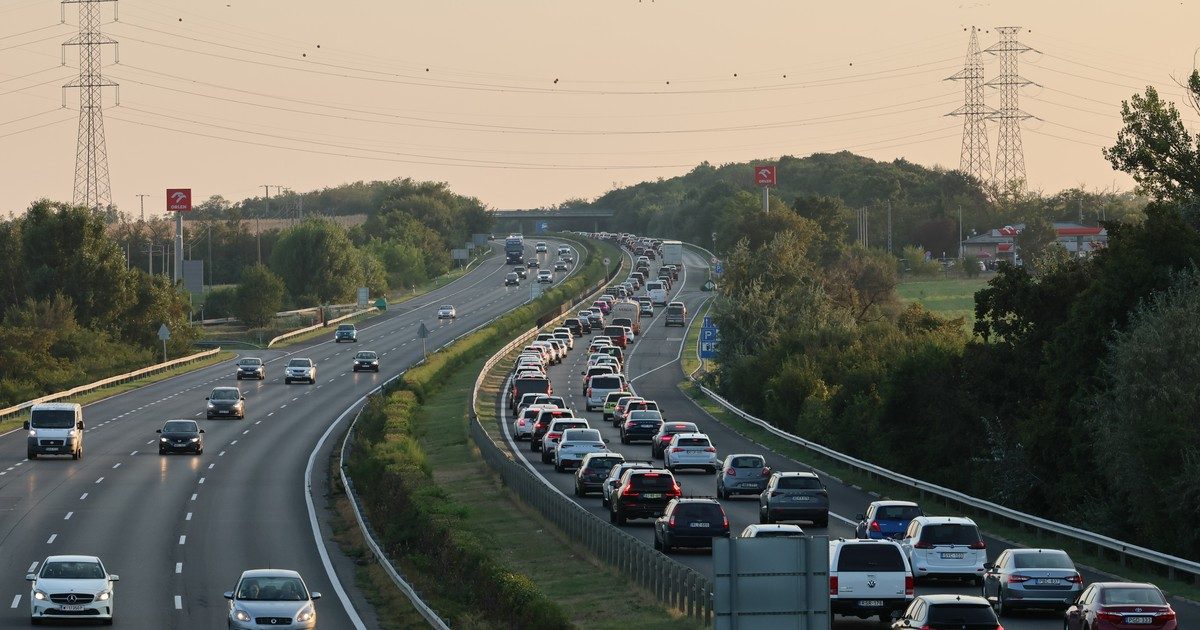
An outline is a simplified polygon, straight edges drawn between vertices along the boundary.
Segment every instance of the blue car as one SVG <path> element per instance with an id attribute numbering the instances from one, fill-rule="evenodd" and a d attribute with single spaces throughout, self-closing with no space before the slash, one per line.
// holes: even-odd
<path id="1" fill-rule="evenodd" d="M 870 503 L 865 514 L 856 515 L 859 522 L 856 527 L 856 537 L 862 539 L 897 539 L 902 538 L 912 519 L 925 514 L 916 503 L 905 501 L 884 500 Z"/>

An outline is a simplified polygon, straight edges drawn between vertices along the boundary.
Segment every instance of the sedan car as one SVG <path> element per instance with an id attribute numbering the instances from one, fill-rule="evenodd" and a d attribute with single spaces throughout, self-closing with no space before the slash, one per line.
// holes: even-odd
<path id="1" fill-rule="evenodd" d="M 766 489 L 760 495 L 760 523 L 770 524 L 780 520 L 805 520 L 813 522 L 816 527 L 828 527 L 829 503 L 828 491 L 814 472 L 777 472 L 772 474 Z"/>
<path id="2" fill-rule="evenodd" d="M 357 342 L 357 328 L 352 324 L 340 324 L 336 330 L 334 339 L 335 343 L 339 343 L 343 341 Z"/>
<path id="3" fill-rule="evenodd" d="M 1073 606 L 1066 611 L 1064 630 L 1124 630 L 1128 628 L 1142 628 L 1156 630 L 1178 630 L 1180 626 L 1175 612 L 1159 589 L 1151 583 L 1110 582 L 1098 582 L 1090 585 L 1083 591 Z"/>
<path id="4" fill-rule="evenodd" d="M 373 351 L 362 351 L 355 354 L 352 371 L 357 372 L 361 370 L 379 372 L 379 358 L 377 353 Z"/>
<path id="5" fill-rule="evenodd" d="M 237 387 L 216 387 L 211 391 L 210 396 L 205 398 L 207 402 L 206 418 L 211 419 L 215 417 L 235 417 L 243 420 L 245 416 L 245 398 Z"/>
<path id="6" fill-rule="evenodd" d="M 295 571 L 278 569 L 244 570 L 234 590 L 224 593 L 224 597 L 229 600 L 228 627 L 232 629 L 253 629 L 266 627 L 294 629 L 311 629 L 316 627 L 317 617 L 315 603 L 322 595 L 317 592 L 309 592 L 299 573 Z"/>
<path id="7" fill-rule="evenodd" d="M 292 358 L 288 363 L 285 369 L 285 384 L 289 384 L 293 381 L 304 381 L 315 385 L 317 370 L 315 363 L 309 358 Z"/>
<path id="8" fill-rule="evenodd" d="M 203 453 L 203 435 L 205 431 L 201 429 L 196 421 L 188 419 L 168 420 L 162 428 L 155 431 L 160 434 L 158 454 L 163 455 L 174 452 L 191 452 L 199 455 Z"/>
<path id="9" fill-rule="evenodd" d="M 439 320 L 442 319 L 456 319 L 456 310 L 454 306 L 449 304 L 439 306 L 437 315 Z"/>
<path id="10" fill-rule="evenodd" d="M 1007 549 L 998 556 L 994 564 L 985 564 L 986 571 L 984 577 L 983 596 L 991 602 L 1000 616 L 1004 616 L 1016 608 L 1056 608 L 1063 611 L 1074 602 L 1083 588 L 1083 578 L 1066 552 L 1052 549 Z"/>
<path id="11" fill-rule="evenodd" d="M 265 380 L 265 366 L 261 358 L 246 357 L 237 361 L 237 368 L 235 373 L 237 381 L 245 378 L 253 378 L 259 380 Z"/>
<path id="12" fill-rule="evenodd" d="M 760 494 L 765 490 L 772 471 L 767 465 L 764 456 L 756 454 L 733 454 L 727 456 L 723 462 L 717 476 L 717 497 L 721 500 L 737 494 Z"/>
<path id="13" fill-rule="evenodd" d="M 39 625 L 49 619 L 62 619 L 74 621 L 84 618 L 97 620 L 106 625 L 112 625 L 115 605 L 114 583 L 119 580 L 119 576 L 108 573 L 98 557 L 77 555 L 48 556 L 41 564 L 39 571 L 26 574 L 26 580 L 31 582 L 30 601 L 31 625 Z"/>

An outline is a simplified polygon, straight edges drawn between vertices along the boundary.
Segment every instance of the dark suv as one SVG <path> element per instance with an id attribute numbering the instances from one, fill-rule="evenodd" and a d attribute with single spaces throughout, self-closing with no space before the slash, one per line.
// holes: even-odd
<path id="1" fill-rule="evenodd" d="M 610 521 L 617 524 L 625 524 L 629 518 L 656 518 L 661 515 L 671 500 L 681 497 L 681 489 L 671 472 L 661 469 L 632 469 L 625 472 L 618 485 L 610 495 Z"/>
<path id="2" fill-rule="evenodd" d="M 335 332 L 335 343 L 339 343 L 343 341 L 357 342 L 357 332 L 356 327 L 352 324 L 340 324 Z"/>
<path id="3" fill-rule="evenodd" d="M 664 422 L 657 434 L 653 436 L 651 445 L 652 449 L 652 456 L 656 458 L 662 458 L 666 447 L 676 433 L 698 433 L 700 432 L 696 424 L 691 422 Z"/>
<path id="4" fill-rule="evenodd" d="M 575 496 L 584 496 L 590 492 L 602 491 L 605 478 L 613 467 L 625 461 L 623 456 L 617 453 L 605 452 L 587 453 L 575 475 L 575 485 L 574 490 Z"/>
<path id="5" fill-rule="evenodd" d="M 584 333 L 582 324 L 578 318 L 568 318 L 563 322 L 563 326 L 569 329 L 572 335 L 577 338 L 582 336 Z"/>
<path id="6" fill-rule="evenodd" d="M 814 472 L 777 472 L 772 474 L 766 489 L 760 495 L 760 522 L 766 524 L 774 523 L 780 520 L 805 520 L 813 522 L 816 527 L 828 527 L 829 503 L 828 491 Z"/>
<path id="7" fill-rule="evenodd" d="M 715 498 L 678 498 L 669 502 L 663 515 L 654 522 L 654 548 L 668 553 L 675 547 L 712 547 L 714 538 L 722 537 L 729 538 L 730 534 L 728 520 L 721 505 Z"/>

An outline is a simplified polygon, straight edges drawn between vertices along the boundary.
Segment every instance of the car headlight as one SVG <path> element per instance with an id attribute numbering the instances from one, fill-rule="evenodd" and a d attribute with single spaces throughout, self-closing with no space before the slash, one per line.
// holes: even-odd
<path id="1" fill-rule="evenodd" d="M 207 404 L 207 408 L 210 410 L 215 408 L 214 404 L 210 402 L 210 403 Z"/>
<path id="2" fill-rule="evenodd" d="M 315 618 L 315 611 L 311 605 L 309 605 L 302 609 L 296 617 L 296 621 L 302 623 L 310 621 Z"/>
<path id="3" fill-rule="evenodd" d="M 245 611 L 240 609 L 234 611 L 234 616 L 236 620 L 245 622 L 251 620 L 251 616 Z"/>
<path id="4" fill-rule="evenodd" d="M 99 593 L 96 597 L 96 601 L 107 601 L 111 598 L 112 594 L 112 590 L 106 590 Z"/>
<path id="5" fill-rule="evenodd" d="M 169 439 L 165 437 L 160 437 L 160 442 L 169 442 Z"/>
<path id="6" fill-rule="evenodd" d="M 199 442 L 200 440 L 200 438 L 198 437 L 194 437 L 189 440 L 193 443 Z"/>
<path id="7" fill-rule="evenodd" d="M 29 432 L 29 437 L 37 437 L 37 433 L 36 429 L 30 429 Z"/>
<path id="8" fill-rule="evenodd" d="M 43 601 L 49 598 L 48 597 L 47 593 L 39 589 L 35 589 L 33 593 L 33 598 L 37 600 Z"/>

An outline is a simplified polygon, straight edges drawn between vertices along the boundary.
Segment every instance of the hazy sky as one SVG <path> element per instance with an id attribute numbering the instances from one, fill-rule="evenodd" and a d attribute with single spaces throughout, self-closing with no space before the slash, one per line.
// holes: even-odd
<path id="1" fill-rule="evenodd" d="M 107 49 L 105 75 L 121 84 L 119 107 L 113 90 L 105 91 L 107 144 L 114 204 L 137 214 L 139 193 L 148 193 L 147 211 L 162 211 L 165 187 L 192 187 L 200 200 L 216 193 L 232 200 L 262 194 L 264 183 L 303 191 L 352 181 L 404 177 L 438 180 L 497 209 L 545 206 L 572 197 L 593 198 L 615 186 L 684 173 L 701 161 L 722 163 L 847 149 L 876 159 L 958 167 L 962 120 L 943 115 L 962 104 L 962 84 L 942 80 L 961 68 L 968 43 L 964 27 L 978 25 L 983 48 L 996 42 L 992 26 L 1023 25 L 1022 41 L 1038 50 L 1021 56 L 1021 75 L 1039 84 L 1022 90 L 1021 108 L 1041 119 L 1026 121 L 1023 136 L 1029 184 L 1049 192 L 1072 186 L 1131 188 L 1132 182 L 1099 156 L 1120 126 L 1119 102 L 1152 83 L 1182 102 L 1173 78 L 1187 75 L 1200 42 L 1198 1 L 838 2 L 741 0 L 573 0 L 409 1 L 119 0 L 119 21 L 106 24 L 103 31 L 120 41 L 120 64 Z M 63 110 L 61 86 L 77 74 L 77 54 L 72 48 L 63 67 L 59 43 L 76 33 L 77 11 L 69 5 L 66 25 L 54 0 L 0 0 L 0 211 L 22 210 L 35 198 L 71 199 L 76 148 L 78 95 L 71 90 Z M 987 78 L 997 75 L 996 58 L 985 55 Z M 1184 110 L 1193 130 L 1200 129 L 1195 112 Z"/>

